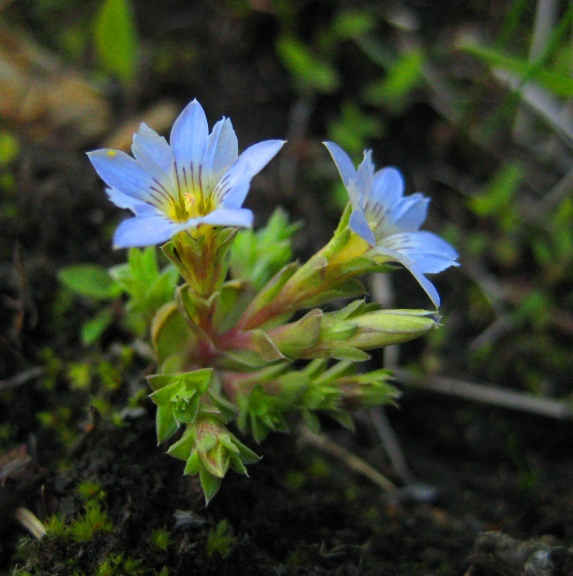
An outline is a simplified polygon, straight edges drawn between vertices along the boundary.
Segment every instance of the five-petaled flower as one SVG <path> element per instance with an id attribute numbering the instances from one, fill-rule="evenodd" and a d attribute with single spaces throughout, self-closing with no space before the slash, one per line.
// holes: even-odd
<path id="1" fill-rule="evenodd" d="M 337 166 L 348 193 L 353 210 L 349 222 L 351 230 L 360 236 L 372 246 L 371 253 L 400 263 L 412 273 L 437 308 L 441 302 L 435 286 L 424 276 L 429 273 L 438 273 L 451 266 L 457 266 L 457 252 L 443 239 L 432 233 L 418 230 L 426 218 L 429 199 L 420 193 L 404 196 L 404 182 L 401 174 L 396 168 L 388 167 L 375 172 L 370 150 L 364 151 L 364 161 L 355 169 L 353 162 L 341 147 L 331 142 L 324 142 Z"/>
<path id="2" fill-rule="evenodd" d="M 117 248 L 152 245 L 165 242 L 179 232 L 204 225 L 240 227 L 250 227 L 253 220 L 253 212 L 242 207 L 252 179 L 275 155 L 284 144 L 283 140 L 267 140 L 251 146 L 239 156 L 237 139 L 230 120 L 225 117 L 215 124 L 210 135 L 205 111 L 195 99 L 183 111 L 173 125 L 169 143 L 143 123 L 133 139 L 132 150 L 134 158 L 120 151 L 106 149 L 89 152 L 89 158 L 99 175 L 109 187 L 107 193 L 112 202 L 119 207 L 132 210 L 135 216 L 122 222 L 115 233 L 114 244 Z"/>

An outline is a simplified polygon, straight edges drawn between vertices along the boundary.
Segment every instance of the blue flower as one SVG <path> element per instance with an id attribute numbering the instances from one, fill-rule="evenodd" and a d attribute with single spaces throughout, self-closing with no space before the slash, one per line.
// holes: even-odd
<path id="1" fill-rule="evenodd" d="M 360 236 L 372 246 L 371 254 L 398 262 L 411 272 L 437 308 L 441 302 L 435 286 L 424 276 L 429 273 L 438 273 L 451 266 L 459 265 L 456 261 L 458 254 L 451 245 L 433 233 L 418 230 L 426 218 L 429 199 L 420 193 L 404 196 L 404 183 L 402 175 L 397 169 L 390 167 L 375 171 L 371 158 L 371 151 L 364 151 L 364 161 L 355 169 L 351 159 L 340 146 L 331 142 L 324 142 L 337 166 L 348 193 L 353 210 L 349 223 L 351 230 Z"/>
<path id="2" fill-rule="evenodd" d="M 204 225 L 219 226 L 248 227 L 252 225 L 253 215 L 251 211 L 242 207 L 252 179 L 275 155 L 285 142 L 278 140 L 263 141 L 250 147 L 239 156 L 237 138 L 230 120 L 226 117 L 216 123 L 210 135 L 205 111 L 195 99 L 183 111 L 173 125 L 169 143 L 143 123 L 133 139 L 132 148 L 134 158 L 121 151 L 106 149 L 93 151 L 88 155 L 98 174 L 109 187 L 106 191 L 111 201 L 119 207 L 131 209 L 136 216 L 123 221 L 115 232 L 114 244 L 117 248 L 149 245 L 165 242 L 179 232 Z"/>

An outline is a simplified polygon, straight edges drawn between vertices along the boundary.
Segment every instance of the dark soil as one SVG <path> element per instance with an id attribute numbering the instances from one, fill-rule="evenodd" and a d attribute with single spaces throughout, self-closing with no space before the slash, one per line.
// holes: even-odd
<path id="1" fill-rule="evenodd" d="M 82 500 L 75 490 L 81 481 L 90 480 L 106 492 L 104 503 L 114 530 L 98 534 L 87 542 L 75 542 L 69 537 L 48 537 L 37 543 L 29 539 L 18 554 L 37 575 L 94 573 L 104 560 L 118 554 L 141 560 L 142 573 L 157 573 L 166 565 L 170 574 L 285 574 L 388 575 L 425 574 L 456 575 L 571 574 L 573 531 L 573 461 L 556 448 L 571 438 L 572 429 L 533 419 L 528 422 L 501 413 L 473 412 L 463 405 L 408 396 L 393 419 L 406 447 L 406 455 L 417 477 L 436 491 L 429 501 L 416 500 L 403 491 L 394 497 L 349 471 L 344 463 L 323 455 L 314 449 L 297 447 L 293 436 L 275 435 L 258 448 L 264 460 L 250 468 L 251 478 L 231 474 L 210 506 L 205 509 L 197 480 L 181 475 L 181 464 L 156 448 L 152 418 L 146 415 L 128 422 L 125 428 L 117 428 L 106 422 L 98 422 L 80 439 L 64 472 L 51 474 L 29 467 L 29 478 L 9 479 L 2 492 L 5 520 L 16 505 L 26 504 L 37 513 L 58 511 L 71 517 L 80 515 Z M 392 476 L 378 443 L 369 438 L 360 425 L 356 437 L 332 429 L 335 440 L 371 460 Z M 207 554 L 208 535 L 222 518 L 231 524 L 234 541 L 224 559 L 218 552 Z M 170 543 L 165 551 L 152 545 L 152 530 L 168 528 Z M 22 533 L 13 521 L 5 537 L 9 542 Z M 538 572 L 524 570 L 533 561 L 543 564 Z M 541 430 L 545 440 L 534 436 Z"/>

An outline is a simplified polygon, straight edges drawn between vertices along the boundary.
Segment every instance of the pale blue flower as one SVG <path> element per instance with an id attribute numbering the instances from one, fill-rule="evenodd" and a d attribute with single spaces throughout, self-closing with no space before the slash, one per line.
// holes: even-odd
<path id="1" fill-rule="evenodd" d="M 352 160 L 340 146 L 331 142 L 324 142 L 337 166 L 348 193 L 353 210 L 349 222 L 350 228 L 372 246 L 371 252 L 400 263 L 412 273 L 437 308 L 440 303 L 440 298 L 433 284 L 426 278 L 425 274 L 440 272 L 449 267 L 459 265 L 456 261 L 458 254 L 451 245 L 433 233 L 419 230 L 426 217 L 429 199 L 420 193 L 404 196 L 404 183 L 402 175 L 397 169 L 390 167 L 375 171 L 371 158 L 371 151 L 364 151 L 364 161 L 355 169 Z"/>
<path id="2" fill-rule="evenodd" d="M 216 123 L 210 135 L 205 111 L 195 99 L 182 112 L 172 127 L 169 146 L 166 140 L 144 124 L 134 136 L 132 146 L 133 157 L 121 151 L 105 149 L 93 151 L 88 155 L 98 174 L 109 187 L 106 191 L 111 201 L 119 207 L 130 209 L 136 215 L 121 223 L 114 235 L 115 248 L 143 246 L 165 242 L 180 231 L 198 227 L 202 224 L 216 226 L 247 227 L 252 226 L 253 216 L 251 211 L 242 207 L 252 179 L 275 155 L 284 144 L 282 140 L 267 140 L 251 146 L 239 156 L 237 138 L 230 120 L 226 117 Z"/>

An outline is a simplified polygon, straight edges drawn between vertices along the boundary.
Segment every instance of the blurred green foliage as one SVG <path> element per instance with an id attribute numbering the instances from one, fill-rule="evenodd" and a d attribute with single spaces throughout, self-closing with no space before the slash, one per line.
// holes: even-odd
<path id="1" fill-rule="evenodd" d="M 131 90 L 137 71 L 139 50 L 137 33 L 133 11 L 130 0 L 103 0 L 95 18 L 93 36 L 98 59 L 103 70 L 115 77 L 123 84 L 126 90 Z"/>

